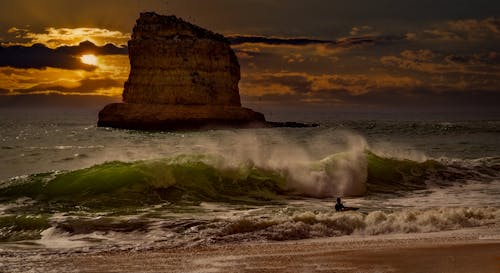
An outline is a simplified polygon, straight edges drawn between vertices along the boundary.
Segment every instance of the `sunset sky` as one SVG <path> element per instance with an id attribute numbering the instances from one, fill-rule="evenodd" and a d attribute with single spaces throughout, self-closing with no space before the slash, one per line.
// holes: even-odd
<path id="1" fill-rule="evenodd" d="M 497 109 L 500 101 L 500 3 L 489 0 L 436 0 L 432 1 L 360 0 L 344 1 L 328 0 L 213 0 L 209 1 L 185 0 L 84 0 L 7 0 L 0 3 L 0 106 L 50 104 L 71 105 L 78 101 L 102 105 L 110 101 L 119 101 L 124 83 L 130 73 L 126 45 L 136 19 L 141 11 L 155 11 L 161 14 L 173 14 L 198 25 L 223 34 L 229 38 L 239 58 L 242 76 L 240 91 L 243 105 L 281 105 L 352 109 L 420 108 L 425 109 Z"/>

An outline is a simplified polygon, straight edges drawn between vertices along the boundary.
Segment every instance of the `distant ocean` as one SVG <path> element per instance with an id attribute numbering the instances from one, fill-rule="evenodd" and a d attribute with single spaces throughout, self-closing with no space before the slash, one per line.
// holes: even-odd
<path id="1" fill-rule="evenodd" d="M 393 114 L 267 113 L 268 119 L 321 123 L 318 128 L 286 128 L 206 131 L 202 132 L 143 132 L 96 127 L 97 112 L 93 110 L 25 110 L 0 108 L 0 251 L 4 257 L 34 257 L 40 253 L 98 252 L 111 250 L 165 248 L 253 241 L 276 241 L 358 234 L 374 236 L 391 233 L 415 233 L 489 227 L 500 222 L 500 118 L 494 116 Z M 334 209 L 335 197 L 342 197 L 346 206 L 360 207 L 358 211 L 337 213 Z"/>

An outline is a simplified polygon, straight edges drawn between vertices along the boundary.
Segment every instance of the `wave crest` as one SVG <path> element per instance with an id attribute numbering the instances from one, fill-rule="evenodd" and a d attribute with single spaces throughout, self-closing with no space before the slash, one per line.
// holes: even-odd
<path id="1" fill-rule="evenodd" d="M 360 196 L 366 194 L 404 194 L 409 191 L 427 189 L 430 180 L 442 186 L 483 177 L 487 175 L 494 178 L 499 176 L 498 165 L 486 163 L 469 167 L 455 163 L 449 165 L 433 160 L 420 162 L 382 157 L 367 151 L 353 150 L 331 155 L 321 160 L 292 165 L 286 167 L 261 165 L 250 160 L 236 164 L 221 156 L 193 155 L 183 155 L 173 158 L 132 162 L 110 162 L 75 171 L 46 173 L 16 178 L 0 185 L 0 200 L 11 201 L 18 198 L 27 197 L 40 201 L 59 202 L 92 207 L 116 207 L 171 202 L 175 203 L 208 201 L 250 203 L 258 203 L 277 200 L 290 195 L 306 196 L 318 198 L 340 196 Z"/>

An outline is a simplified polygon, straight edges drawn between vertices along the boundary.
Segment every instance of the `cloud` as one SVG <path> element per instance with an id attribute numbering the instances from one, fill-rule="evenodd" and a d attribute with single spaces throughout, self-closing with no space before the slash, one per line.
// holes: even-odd
<path id="1" fill-rule="evenodd" d="M 9 90 L 4 88 L 0 88 L 0 95 L 4 95 L 9 93 L 11 91 Z"/>
<path id="2" fill-rule="evenodd" d="M 477 34 L 488 33 L 500 34 L 500 19 L 491 17 L 480 20 L 476 19 L 457 20 L 448 22 L 449 27 L 453 30 L 458 32 L 473 33 Z"/>
<path id="3" fill-rule="evenodd" d="M 44 69 L 33 69 L 35 68 L 24 69 L 9 67 L 0 67 L 0 88 L 10 90 L 10 94 L 33 93 L 47 93 L 51 92 L 89 94 L 117 96 L 121 94 L 123 89 L 123 84 L 128 77 L 129 71 L 128 56 L 124 55 L 100 55 L 98 58 L 99 65 L 92 70 L 74 70 L 48 67 Z"/>
<path id="4" fill-rule="evenodd" d="M 386 109 L 391 108 L 406 108 L 410 107 L 422 110 L 431 108 L 442 111 L 446 108 L 455 108 L 455 110 L 487 107 L 493 109 L 496 107 L 494 101 L 498 97 L 498 93 L 487 91 L 488 92 L 473 90 L 454 90 L 438 92 L 423 88 L 416 88 L 414 89 L 406 89 L 403 91 L 396 89 L 383 89 L 376 92 L 369 92 L 357 95 L 346 91 L 323 92 L 317 96 L 317 101 L 324 103 L 329 101 L 340 107 L 355 107 L 382 108 Z"/>
<path id="5" fill-rule="evenodd" d="M 374 31 L 374 27 L 366 25 L 362 25 L 364 26 L 356 26 L 352 27 L 350 32 L 348 33 L 352 36 L 358 36 L 362 35 L 365 36 L 369 35 L 372 36 L 379 35 L 378 33 Z"/>
<path id="6" fill-rule="evenodd" d="M 433 100 L 437 104 L 446 104 L 445 97 L 455 94 L 465 98 L 468 91 L 475 94 L 468 97 L 480 100 L 485 96 L 491 98 L 500 85 L 500 60 L 496 51 L 473 53 L 476 48 L 471 46 L 463 53 L 459 53 L 452 49 L 448 52 L 444 51 L 441 43 L 429 44 L 429 48 L 415 49 L 423 45 L 416 34 L 410 35 L 345 37 L 335 40 L 314 40 L 298 42 L 292 39 L 264 40 L 247 37 L 234 46 L 237 52 L 244 54 L 244 59 L 240 59 L 242 66 L 242 77 L 240 88 L 243 100 L 248 103 L 276 103 L 280 100 L 295 104 L 374 105 L 397 105 L 399 101 L 408 105 L 423 103 L 424 98 L 431 100 L 433 95 L 440 99 Z M 410 40 L 408 36 L 412 36 L 414 40 Z"/>
<path id="7" fill-rule="evenodd" d="M 432 105 L 464 103 L 469 99 L 471 105 L 491 104 L 500 85 L 500 59 L 496 48 L 500 40 L 498 30 L 498 20 L 493 17 L 482 19 L 472 19 L 449 21 L 445 19 L 432 20 L 432 25 L 420 24 L 421 29 L 407 25 L 388 28 L 370 21 L 351 22 L 342 24 L 353 28 L 345 28 L 341 31 L 331 30 L 328 35 L 313 35 L 320 38 L 303 38 L 301 33 L 262 32 L 256 31 L 257 35 L 234 35 L 228 37 L 240 61 L 242 75 L 239 87 L 243 103 L 257 103 L 331 105 L 338 107 L 375 107 L 408 105 L 425 107 L 426 100 Z M 115 96 L 120 94 L 129 71 L 127 48 L 94 40 L 81 43 L 83 38 L 64 28 L 48 30 L 32 36 L 29 29 L 11 28 L 9 33 L 20 37 L 10 42 L 26 45 L 38 40 L 45 45 L 16 46 L 20 52 L 14 52 L 15 46 L 0 47 L 0 88 L 5 89 L 4 94 L 24 94 L 31 95 L 41 93 L 78 94 L 105 94 Z M 86 66 L 77 58 L 85 53 L 94 54 L 99 58 L 99 66 Z M 48 40 L 49 36 L 55 38 L 59 35 L 65 39 Z M 125 40 L 125 35 L 117 34 L 115 38 Z M 331 39 L 333 35 L 342 35 L 346 37 Z M 241 33 L 239 29 L 229 33 Z M 56 43 L 67 43 L 63 47 Z"/>
<path id="8" fill-rule="evenodd" d="M 283 38 L 275 37 L 253 36 L 240 36 L 236 35 L 227 37 L 232 45 L 253 44 L 268 45 L 283 46 L 287 45 L 292 46 L 323 45 L 340 46 L 346 47 L 363 44 L 372 44 L 382 42 L 386 42 L 404 40 L 405 36 L 386 35 L 388 36 L 370 35 L 366 35 L 354 37 L 345 37 L 334 40 L 325 40 L 302 38 Z"/>
<path id="9" fill-rule="evenodd" d="M 277 45 L 290 45 L 301 46 L 313 44 L 328 44 L 335 43 L 335 41 L 323 40 L 312 39 L 302 38 L 281 38 L 275 37 L 253 36 L 241 36 L 235 35 L 237 36 L 227 36 L 228 39 L 232 45 L 238 45 L 248 43 L 258 44 Z"/>
<path id="10" fill-rule="evenodd" d="M 455 79 L 457 74 L 465 75 L 489 77 L 500 77 L 500 55 L 495 51 L 470 54 L 447 54 L 426 49 L 418 50 L 403 50 L 398 57 L 394 55 L 381 57 L 380 61 L 384 65 L 397 67 L 401 69 L 410 70 L 418 72 L 438 74 L 451 74 Z"/>
<path id="11" fill-rule="evenodd" d="M 315 75 L 304 72 L 299 73 L 295 72 L 279 72 L 275 73 L 253 73 L 249 75 L 244 75 L 242 82 L 241 89 L 242 94 L 254 96 L 263 96 L 279 94 L 287 94 L 304 95 L 304 98 L 311 99 L 321 95 L 322 92 L 336 92 L 338 91 L 347 92 L 355 95 L 387 89 L 397 89 L 399 90 L 412 89 L 422 86 L 422 81 L 405 76 L 397 76 L 385 74 L 325 74 Z M 272 87 L 279 87 L 278 90 L 272 90 Z M 286 90 L 289 92 L 282 92 Z"/>
<path id="12" fill-rule="evenodd" d="M 57 28 L 51 27 L 45 28 L 44 32 L 40 33 L 34 32 L 28 29 L 24 28 L 11 27 L 7 32 L 15 37 L 18 42 L 15 42 L 10 45 L 17 45 L 30 46 L 34 44 L 42 44 L 50 48 L 56 48 L 62 46 L 75 46 L 84 41 L 89 41 L 97 45 L 102 46 L 109 44 L 113 44 L 119 46 L 126 45 L 128 40 L 130 39 L 130 34 L 101 28 L 87 28 L 83 27 L 77 28 Z"/>
<path id="13" fill-rule="evenodd" d="M 99 47 L 88 41 L 85 41 L 76 46 L 63 46 L 53 49 L 40 44 L 35 44 L 29 47 L 23 46 L 0 46 L 0 66 L 8 66 L 16 68 L 34 68 L 41 69 L 49 67 L 68 69 L 74 69 L 91 70 L 95 69 L 95 66 L 87 65 L 82 63 L 79 57 L 85 53 L 89 53 L 97 55 L 109 55 L 128 54 L 127 48 L 123 47 L 117 47 L 111 44 L 107 44 L 101 47 Z"/>
<path id="14" fill-rule="evenodd" d="M 78 108 L 83 107 L 98 110 L 102 109 L 103 106 L 110 103 L 121 101 L 121 97 L 117 96 L 82 95 L 67 95 L 50 93 L 52 94 L 34 94 L 12 95 L 0 95 L 0 108 L 20 108 L 25 107 L 31 110 L 34 108 L 57 107 Z"/>
<path id="15" fill-rule="evenodd" d="M 319 109 L 334 110 L 349 110 L 364 111 L 372 109 L 385 110 L 395 109 L 404 110 L 415 110 L 422 112 L 427 110 L 440 111 L 446 111 L 452 109 L 459 111 L 467 110 L 484 111 L 498 111 L 498 93 L 493 91 L 463 90 L 451 90 L 438 92 L 424 88 L 404 89 L 387 88 L 365 93 L 357 94 L 344 90 L 324 90 L 312 94 L 270 94 L 256 97 L 244 94 L 242 97 L 249 105 L 268 105 L 297 107 L 310 105 Z"/>
<path id="16" fill-rule="evenodd" d="M 20 46 L 0 47 L 0 66 L 8 66 L 16 68 L 36 68 L 55 67 L 67 69 L 74 69 L 91 70 L 95 68 L 91 66 L 83 64 L 78 58 L 77 56 L 65 54 L 64 53 L 55 51 L 40 44 L 38 44 L 28 47 Z"/>
<path id="17" fill-rule="evenodd" d="M 421 78 L 416 75 L 398 75 L 392 72 L 376 74 L 365 73 L 355 74 L 315 74 L 289 72 L 255 73 L 244 75 L 240 86 L 242 98 L 245 103 L 253 104 L 318 105 L 330 105 L 341 108 L 364 107 L 382 108 L 387 107 L 420 107 L 425 108 L 434 107 L 438 110 L 440 106 L 447 107 L 479 108 L 483 107 L 494 108 L 498 99 L 498 91 L 499 81 L 492 79 L 488 82 L 483 78 L 451 78 L 441 77 L 431 78 L 427 77 Z M 416 59 L 429 59 L 428 52 L 414 53 L 406 53 Z"/>
<path id="18" fill-rule="evenodd" d="M 18 89 L 14 89 L 13 92 L 18 93 L 24 94 L 29 93 L 42 93 L 50 92 L 65 93 L 65 94 L 72 93 L 97 93 L 100 89 L 121 88 L 123 85 L 123 81 L 112 79 L 107 78 L 99 79 L 90 79 L 86 78 L 79 81 L 58 81 L 50 83 L 46 83 L 38 84 L 28 88 Z"/>
<path id="19" fill-rule="evenodd" d="M 331 65 L 335 63 L 345 66 L 351 66 L 361 60 L 352 60 L 354 56 L 368 56 L 374 54 L 380 49 L 384 50 L 385 47 L 396 46 L 405 42 L 405 37 L 401 36 L 382 36 L 350 37 L 341 38 L 336 40 L 290 39 L 274 38 L 270 39 L 261 37 L 245 36 L 243 40 L 239 39 L 237 43 L 232 45 L 238 57 L 243 70 L 259 72 L 264 69 L 282 71 L 280 70 L 297 71 L 309 71 L 315 73 L 321 73 L 327 70 L 331 71 Z M 378 47 L 376 51 L 367 51 L 368 47 Z M 357 66 L 357 69 L 365 70 L 367 66 Z"/>
<path id="20" fill-rule="evenodd" d="M 84 53 L 92 53 L 96 55 L 128 55 L 128 48 L 125 46 L 115 46 L 114 44 L 108 43 L 102 46 L 98 46 L 93 43 L 89 41 L 84 41 L 74 46 L 60 46 L 53 50 L 71 55 L 80 55 Z"/>
<path id="21" fill-rule="evenodd" d="M 279 94 L 283 95 L 286 94 L 290 95 L 305 92 L 309 92 L 311 89 L 311 81 L 308 79 L 306 74 L 300 73 L 252 73 L 243 75 L 243 79 L 240 85 L 241 94 L 256 96 L 263 96 L 275 94 Z"/>
<path id="22" fill-rule="evenodd" d="M 420 35 L 422 39 L 433 39 L 451 42 L 456 42 L 465 41 L 474 42 L 496 40 L 500 40 L 500 19 L 492 17 L 481 19 L 469 19 L 448 21 L 431 29 L 424 30 Z"/>

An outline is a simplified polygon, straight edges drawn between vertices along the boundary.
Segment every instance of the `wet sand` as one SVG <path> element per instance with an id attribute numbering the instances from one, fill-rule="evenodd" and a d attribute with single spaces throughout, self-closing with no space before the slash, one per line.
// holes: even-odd
<path id="1" fill-rule="evenodd" d="M 229 244 L 216 246 L 199 247 L 170 250 L 158 250 L 70 256 L 64 258 L 60 257 L 51 261 L 50 270 L 66 269 L 64 271 L 83 272 L 278 272 L 439 272 L 459 273 L 482 272 L 500 273 L 500 241 L 498 237 L 487 239 L 480 239 L 474 236 L 454 237 L 431 236 L 420 235 L 416 237 L 409 236 L 398 238 L 386 236 L 331 238 L 270 243 Z"/>

